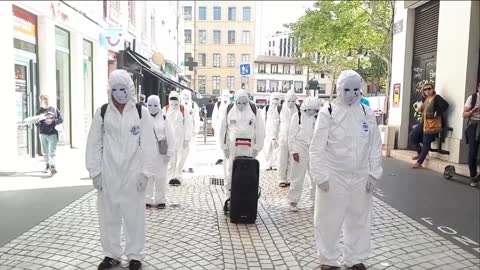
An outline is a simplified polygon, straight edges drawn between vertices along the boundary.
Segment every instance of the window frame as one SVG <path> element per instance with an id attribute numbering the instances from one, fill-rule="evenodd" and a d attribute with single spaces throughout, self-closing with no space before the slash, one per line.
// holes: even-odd
<path id="1" fill-rule="evenodd" d="M 258 73 L 261 74 L 266 74 L 266 64 L 259 64 L 258 67 Z"/>
<path id="2" fill-rule="evenodd" d="M 191 21 L 193 17 L 192 14 L 193 16 L 193 7 L 191 6 L 185 6 L 183 7 L 183 11 L 184 19 L 190 21 Z M 187 16 L 186 9 L 189 8 L 190 8 L 190 14 L 187 14 L 190 16 Z"/>
<path id="3" fill-rule="evenodd" d="M 221 14 L 222 13 L 221 10 L 222 12 L 221 6 L 214 6 L 213 9 L 213 20 L 215 21 L 219 21 L 223 20 L 220 18 L 222 17 Z M 217 15 L 216 12 L 218 11 L 219 12 L 218 16 L 219 14 L 218 19 L 216 15 Z"/>
<path id="4" fill-rule="evenodd" d="M 227 67 L 235 67 L 235 54 L 230 54 L 232 53 L 228 54 L 227 55 Z"/>
<path id="5" fill-rule="evenodd" d="M 201 67 L 206 67 L 207 61 L 206 57 L 206 53 L 198 53 L 198 66 Z"/>
<path id="6" fill-rule="evenodd" d="M 291 70 L 291 68 L 289 64 L 284 64 L 283 67 L 283 74 L 290 74 Z M 285 71 L 289 70 L 288 71 L 288 72 Z"/>
<path id="7" fill-rule="evenodd" d="M 294 81 L 294 89 L 295 93 L 303 93 L 303 81 Z M 297 83 L 300 83 L 301 84 L 299 88 L 297 87 Z M 300 90 L 297 90 L 298 89 Z"/>
<path id="8" fill-rule="evenodd" d="M 199 44 L 207 44 L 207 31 L 203 29 L 199 29 L 198 32 L 199 30 Z M 204 33 L 204 39 L 202 43 L 202 40 L 202 33 Z"/>
<path id="9" fill-rule="evenodd" d="M 246 45 L 250 44 L 251 31 L 247 30 L 243 30 L 242 33 L 242 44 Z M 246 35 L 247 34 L 249 35 Z"/>
<path id="10" fill-rule="evenodd" d="M 270 67 L 271 74 L 279 74 L 278 71 L 278 64 L 271 64 Z M 274 71 L 274 67 L 276 67 L 275 72 Z"/>
<path id="11" fill-rule="evenodd" d="M 231 90 L 235 90 L 235 76 L 227 76 L 227 89 Z M 230 84 L 231 82 L 231 86 Z"/>
<path id="12" fill-rule="evenodd" d="M 213 53 L 212 61 L 213 59 L 212 67 L 218 68 L 221 67 L 221 54 L 219 53 Z"/>
<path id="13" fill-rule="evenodd" d="M 206 76 L 204 75 L 199 75 L 198 78 L 198 89 L 200 94 L 205 94 L 206 92 Z"/>
<path id="14" fill-rule="evenodd" d="M 221 30 L 213 30 L 213 44 L 221 44 Z M 218 42 L 216 42 L 216 35 L 214 34 L 218 33 Z"/>
<path id="15" fill-rule="evenodd" d="M 187 44 L 192 44 L 192 29 L 184 29 L 184 43 Z M 191 41 L 187 42 L 187 32 L 191 33 L 190 34 L 190 40 Z"/>
<path id="16" fill-rule="evenodd" d="M 243 9 L 242 16 L 243 14 L 242 19 L 244 22 L 248 22 L 251 21 L 251 15 L 252 11 L 251 7 L 247 6 L 248 7 L 244 7 L 243 6 L 242 11 Z M 245 15 L 247 14 L 245 12 L 246 10 L 250 11 L 248 13 L 248 18 L 247 20 Z"/>
<path id="17" fill-rule="evenodd" d="M 250 54 L 242 54 L 242 59 L 241 57 L 242 63 L 248 63 L 250 60 Z M 246 60 L 244 59 L 247 58 Z M 248 57 L 245 57 L 246 56 Z"/>
<path id="18" fill-rule="evenodd" d="M 256 91 L 260 93 L 265 93 L 266 91 L 266 86 L 267 80 L 257 80 L 257 87 Z M 262 81 L 264 85 L 262 90 L 259 90 L 259 86 Z"/>
<path id="19" fill-rule="evenodd" d="M 270 80 L 269 83 L 269 92 L 278 92 L 279 90 L 279 81 L 277 80 Z M 273 90 L 272 86 L 272 82 L 275 82 L 276 84 L 276 90 Z"/>
<path id="20" fill-rule="evenodd" d="M 199 6 L 199 14 L 198 18 L 199 16 L 198 20 L 201 21 L 206 21 L 207 19 L 207 7 L 205 6 Z M 202 16 L 202 9 L 204 12 L 204 16 Z"/>
<path id="21" fill-rule="evenodd" d="M 212 88 L 213 94 L 218 94 L 220 91 L 221 84 L 221 80 L 220 76 L 212 76 Z M 216 86 L 218 86 L 218 87 L 217 89 Z M 218 78 L 218 81 L 217 80 Z M 218 85 L 217 84 L 218 82 Z"/>
<path id="22" fill-rule="evenodd" d="M 228 43 L 229 45 L 233 45 L 236 44 L 236 30 L 228 30 Z M 233 39 L 231 39 L 232 35 L 231 37 L 231 33 L 233 33 Z"/>
<path id="23" fill-rule="evenodd" d="M 228 7 L 228 21 L 236 21 L 236 7 Z M 232 13 L 229 11 L 233 11 Z"/>
<path id="24" fill-rule="evenodd" d="M 295 65 L 295 75 L 303 75 L 303 66 L 299 65 Z M 299 66 L 299 70 L 298 68 Z"/>

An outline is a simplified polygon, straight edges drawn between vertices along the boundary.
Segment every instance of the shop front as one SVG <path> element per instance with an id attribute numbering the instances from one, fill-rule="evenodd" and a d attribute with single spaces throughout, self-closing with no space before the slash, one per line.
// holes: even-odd
<path id="1" fill-rule="evenodd" d="M 37 144 L 36 137 L 36 131 L 34 126 L 24 126 L 22 123 L 25 118 L 35 115 L 36 109 L 38 108 L 37 61 L 37 16 L 18 7 L 13 4 L 12 8 L 14 23 L 13 39 L 14 55 L 15 96 L 17 132 L 17 147 L 19 156 L 35 156 L 35 148 Z"/>

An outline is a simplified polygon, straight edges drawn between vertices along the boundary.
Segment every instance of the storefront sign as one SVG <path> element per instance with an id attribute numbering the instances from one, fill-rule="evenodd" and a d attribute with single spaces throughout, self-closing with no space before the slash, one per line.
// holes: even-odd
<path id="1" fill-rule="evenodd" d="M 36 44 L 36 33 L 37 17 L 34 15 L 26 11 L 15 6 L 12 6 L 13 15 L 14 21 L 14 34 L 16 38 L 35 44 Z"/>
<path id="2" fill-rule="evenodd" d="M 400 98 L 401 84 L 399 83 L 397 83 L 393 85 L 393 107 L 399 107 L 400 105 Z"/>
<path id="3" fill-rule="evenodd" d="M 122 30 L 123 29 L 105 29 L 104 33 L 100 35 L 100 43 L 101 45 L 109 50 L 116 51 L 122 50 L 123 49 L 124 41 Z"/>

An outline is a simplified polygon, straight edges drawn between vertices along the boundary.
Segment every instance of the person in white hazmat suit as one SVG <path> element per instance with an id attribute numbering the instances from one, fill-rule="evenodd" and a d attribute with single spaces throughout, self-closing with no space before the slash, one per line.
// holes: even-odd
<path id="1" fill-rule="evenodd" d="M 222 91 L 221 98 L 215 105 L 212 114 L 212 128 L 213 128 L 216 139 L 216 141 L 219 141 L 218 136 L 218 132 L 219 134 L 220 130 L 221 117 L 225 115 L 226 110 L 229 104 L 231 104 L 231 95 L 229 90 L 227 89 L 226 89 Z M 217 147 L 218 152 L 219 150 L 218 156 L 221 157 L 223 156 L 223 152 L 221 148 L 222 147 Z M 223 158 L 219 158 L 216 162 L 215 165 L 219 165 L 223 162 Z"/>
<path id="2" fill-rule="evenodd" d="M 280 122 L 278 136 L 278 145 L 279 145 L 277 154 L 278 156 L 277 162 L 278 160 L 277 176 L 279 183 L 279 187 L 286 187 L 290 185 L 287 178 L 290 167 L 290 157 L 288 143 L 288 131 L 291 123 L 291 119 L 293 115 L 298 114 L 299 107 L 296 103 L 297 97 L 294 90 L 289 90 L 285 96 L 285 101 L 282 107 L 280 114 Z"/>
<path id="3" fill-rule="evenodd" d="M 98 191 L 98 209 L 100 229 L 100 238 L 105 257 L 97 269 L 110 269 L 120 264 L 121 257 L 124 253 L 129 260 L 129 269 L 140 269 L 142 265 L 141 261 L 144 257 L 145 235 L 145 190 L 148 178 L 152 177 L 154 173 L 153 162 L 153 129 L 147 108 L 135 104 L 135 91 L 133 82 L 128 72 L 124 70 L 114 70 L 110 76 L 108 86 L 109 103 L 96 111 L 89 133 L 86 148 L 86 166 L 93 181 L 94 186 Z M 125 236 L 125 251 L 122 250 L 121 239 L 122 229 Z"/>
<path id="4" fill-rule="evenodd" d="M 280 106 L 280 99 L 278 93 L 273 93 L 270 95 L 269 104 L 265 108 L 264 112 L 265 126 L 265 139 L 263 151 L 264 156 L 266 163 L 267 170 L 273 170 L 274 167 L 276 167 L 277 158 L 278 142 L 278 138 L 280 119 L 280 112 L 279 114 Z"/>
<path id="5" fill-rule="evenodd" d="M 188 113 L 190 121 L 191 121 L 190 126 L 192 127 L 192 131 L 190 135 L 191 137 L 189 146 L 183 149 L 182 158 L 179 163 L 179 167 L 183 170 L 186 164 L 188 165 L 188 172 L 192 173 L 194 172 L 192 166 L 191 157 L 190 153 L 194 153 L 196 144 L 196 136 L 200 131 L 200 125 L 201 127 L 200 118 L 200 109 L 196 102 L 192 101 L 192 95 L 190 90 L 182 90 L 181 95 L 181 104 L 185 107 L 185 112 Z"/>
<path id="6" fill-rule="evenodd" d="M 225 163 L 227 163 L 224 182 L 226 199 L 230 199 L 230 192 L 232 176 L 232 167 L 235 157 L 242 156 L 256 157 L 263 147 L 265 136 L 265 128 L 263 119 L 261 115 L 257 110 L 256 105 L 250 102 L 247 91 L 243 90 L 236 90 L 235 97 L 235 103 L 231 105 L 230 110 L 226 109 L 225 114 L 222 118 L 219 134 L 219 144 L 223 151 L 226 158 Z"/>
<path id="7" fill-rule="evenodd" d="M 155 169 L 154 174 L 149 180 L 146 190 L 146 208 L 155 207 L 159 209 L 164 209 L 166 206 L 167 172 L 168 163 L 175 154 L 175 138 L 171 127 L 161 109 L 160 97 L 156 95 L 150 95 L 147 100 L 147 107 L 151 116 L 151 120 L 153 124 L 154 139 L 155 153 L 154 157 L 153 157 Z"/>
<path id="8" fill-rule="evenodd" d="M 340 254 L 338 243 L 340 232 L 343 224 L 344 246 L 344 262 L 347 267 L 356 270 L 362 270 L 367 269 L 363 263 L 368 257 L 370 253 L 372 194 L 378 181 L 381 177 L 383 172 L 382 163 L 381 140 L 374 113 L 370 108 L 360 103 L 362 80 L 361 76 L 353 70 L 346 70 L 341 73 L 337 81 L 337 89 L 338 97 L 334 106 L 327 105 L 322 108 L 317 120 L 310 150 L 310 172 L 314 182 L 317 186 L 314 220 L 316 244 L 322 265 L 321 269 L 339 269 L 340 264 L 338 261 Z"/>
<path id="9" fill-rule="evenodd" d="M 290 210 L 294 212 L 299 211 L 297 206 L 302 194 L 304 181 L 307 173 L 310 174 L 309 165 L 309 150 L 314 130 L 315 123 L 321 106 L 321 103 L 319 99 L 315 97 L 307 97 L 300 106 L 300 112 L 292 116 L 288 134 L 288 142 L 290 157 L 291 158 L 290 163 L 291 167 L 289 171 L 288 180 L 291 185 L 288 191 L 288 198 Z M 310 197 L 313 201 L 316 186 L 312 185 Z"/>
<path id="10" fill-rule="evenodd" d="M 169 104 L 163 108 L 163 112 L 172 128 L 175 139 L 175 154 L 169 162 L 167 173 L 167 179 L 169 179 L 169 185 L 180 185 L 182 177 L 183 170 L 181 163 L 184 155 L 189 153 L 184 149 L 189 147 L 192 133 L 192 123 L 190 115 L 184 106 L 180 104 L 179 93 L 172 91 L 169 96 Z"/>

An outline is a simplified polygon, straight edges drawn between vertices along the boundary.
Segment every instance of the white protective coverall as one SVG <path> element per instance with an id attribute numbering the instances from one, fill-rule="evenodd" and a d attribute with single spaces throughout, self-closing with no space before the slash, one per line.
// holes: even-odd
<path id="1" fill-rule="evenodd" d="M 190 90 L 183 90 L 181 93 L 181 104 L 184 106 L 186 114 L 188 111 L 190 121 L 190 125 L 192 128 L 191 137 L 189 146 L 183 149 L 182 158 L 180 161 L 179 166 L 182 170 L 185 167 L 186 161 L 189 169 L 193 168 L 192 167 L 191 156 L 189 153 L 194 153 L 196 144 L 196 134 L 198 134 L 200 130 L 201 123 L 200 116 L 200 109 L 196 102 L 192 101 L 192 95 Z"/>
<path id="2" fill-rule="evenodd" d="M 147 108 L 142 107 L 141 120 L 135 105 L 135 91 L 133 82 L 128 72 L 124 70 L 114 70 L 109 77 L 108 92 L 109 102 L 103 119 L 102 120 L 100 107 L 96 112 L 89 132 L 86 149 L 86 166 L 95 187 L 98 191 L 98 208 L 101 244 L 105 255 L 119 261 L 124 253 L 121 244 L 122 220 L 125 239 L 125 254 L 129 260 L 140 260 L 144 257 L 145 235 L 145 188 L 147 184 L 147 179 L 154 175 L 153 160 L 153 129 Z M 112 102 L 112 97 L 120 104 L 125 104 L 122 114 Z"/>
<path id="3" fill-rule="evenodd" d="M 226 89 L 222 91 L 221 98 L 215 105 L 212 114 L 212 127 L 214 130 L 215 138 L 218 143 L 219 139 L 218 135 L 220 131 L 220 125 L 222 120 L 221 117 L 223 117 L 229 104 L 231 104 L 231 95 L 229 90 L 227 89 Z M 218 155 L 219 157 L 223 157 L 223 152 L 221 148 L 221 146 L 217 147 L 217 148 L 219 152 Z"/>
<path id="4" fill-rule="evenodd" d="M 265 121 L 265 139 L 263 152 L 266 163 L 266 167 L 269 169 L 276 167 L 278 144 L 278 138 L 280 119 L 280 115 L 278 110 L 278 106 L 280 106 L 279 96 L 278 93 L 272 93 L 269 100 L 268 111 L 266 106 L 263 112 Z"/>
<path id="5" fill-rule="evenodd" d="M 303 188 L 304 181 L 307 171 L 310 175 L 309 164 L 309 150 L 314 130 L 316 119 L 321 106 L 320 100 L 315 97 L 307 97 L 303 102 L 300 108 L 301 114 L 300 116 L 301 120 L 300 122 L 298 113 L 292 116 L 290 127 L 288 134 L 288 142 L 290 157 L 290 163 L 291 167 L 289 170 L 288 180 L 291 184 L 288 193 L 288 197 L 289 203 L 297 204 L 299 202 Z M 311 199 L 314 199 L 314 193 L 316 189 L 316 185 L 313 185 L 311 192 Z M 294 160 L 294 155 L 298 155 L 298 161 Z"/>
<path id="6" fill-rule="evenodd" d="M 155 167 L 153 176 L 149 178 L 149 181 L 146 190 L 146 203 L 151 205 L 162 204 L 166 204 L 167 176 L 167 171 L 168 163 L 175 154 L 175 138 L 171 126 L 165 118 L 161 109 L 161 105 L 159 96 L 155 95 L 148 96 L 147 107 L 150 113 L 154 132 L 154 141 L 152 144 L 155 148 L 155 154 L 153 158 L 153 162 Z M 167 143 L 167 154 L 160 154 L 157 143 L 165 139 Z"/>
<path id="7" fill-rule="evenodd" d="M 289 163 L 290 159 L 288 144 L 288 131 L 291 123 L 291 119 L 293 115 L 298 114 L 298 108 L 296 104 L 297 97 L 294 90 L 289 90 L 285 96 L 285 101 L 282 107 L 280 114 L 280 122 L 278 136 L 278 142 L 279 146 L 278 151 L 278 160 L 277 175 L 279 183 L 288 183 L 287 175 L 290 167 Z"/>
<path id="8" fill-rule="evenodd" d="M 232 170 L 233 160 L 238 156 L 245 156 L 256 157 L 263 147 L 265 135 L 265 128 L 262 114 L 257 110 L 256 115 L 252 110 L 247 91 L 243 90 L 237 90 L 235 95 L 236 101 L 235 103 L 229 112 L 226 111 L 220 126 L 219 138 L 220 138 L 219 144 L 222 148 L 224 152 L 224 156 L 228 157 L 226 161 L 227 165 L 225 177 L 225 185 L 226 199 L 230 198 L 230 192 L 232 176 Z M 252 141 L 250 146 L 241 145 L 236 147 L 237 138 L 249 139 Z M 254 103 L 252 106 L 256 106 Z"/>
<path id="9" fill-rule="evenodd" d="M 381 137 L 377 126 L 374 112 L 369 108 L 360 104 L 361 97 L 360 92 L 362 80 L 361 76 L 353 70 L 342 71 L 337 81 L 337 87 L 338 97 L 330 115 L 327 105 L 322 108 L 317 120 L 310 150 L 310 172 L 317 187 L 314 222 L 316 238 L 316 243 L 321 263 L 327 265 L 338 266 L 340 253 L 338 245 L 338 241 L 342 225 L 344 225 L 344 256 L 345 264 L 349 267 L 364 262 L 370 254 L 370 248 L 372 195 L 376 182 L 382 175 Z"/>
<path id="10" fill-rule="evenodd" d="M 180 163 L 182 159 L 185 152 L 184 149 L 188 147 L 190 143 L 192 131 L 192 123 L 189 112 L 185 107 L 182 112 L 180 105 L 179 94 L 176 92 L 171 92 L 169 96 L 169 105 L 163 108 L 163 112 L 172 128 L 175 139 L 175 154 L 169 162 L 168 167 L 167 175 L 167 179 L 174 179 L 181 180 L 182 176 L 182 168 Z"/>

